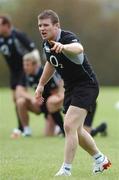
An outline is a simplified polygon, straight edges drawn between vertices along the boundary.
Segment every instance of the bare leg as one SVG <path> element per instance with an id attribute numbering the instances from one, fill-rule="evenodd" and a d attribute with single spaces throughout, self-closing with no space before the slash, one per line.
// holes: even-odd
<path id="1" fill-rule="evenodd" d="M 16 100 L 16 90 L 12 90 L 12 93 L 13 101 L 15 105 L 15 109 L 17 118 L 18 128 L 19 130 L 23 131 L 23 127 L 21 122 L 20 119 L 19 114 L 17 109 Z"/>
<path id="2" fill-rule="evenodd" d="M 32 100 L 33 99 L 29 100 L 25 99 L 27 98 L 21 97 L 19 99 L 18 97 L 16 104 L 17 102 L 17 107 L 21 122 L 23 126 L 24 127 L 29 125 L 29 116 L 28 111 L 31 111 L 37 114 L 38 114 L 40 110 L 38 105 L 35 104 Z"/>
<path id="3" fill-rule="evenodd" d="M 64 160 L 64 162 L 61 168 L 56 175 L 56 176 L 67 175 L 65 176 L 70 176 L 71 175 L 70 168 L 71 170 L 71 165 L 75 156 L 76 151 L 78 143 L 78 139 L 82 148 L 88 152 L 89 154 L 94 155 L 98 153 L 99 153 L 99 151 L 96 146 L 93 139 L 92 138 L 86 130 L 84 130 L 83 125 L 85 118 L 87 114 L 87 111 L 84 109 L 72 106 L 70 106 L 66 114 L 64 122 L 64 127 L 66 136 L 65 143 Z"/>
<path id="4" fill-rule="evenodd" d="M 47 107 L 49 112 L 51 113 L 56 112 L 60 109 L 61 109 L 61 108 L 63 104 L 63 95 L 61 96 L 55 95 L 51 95 L 47 100 Z"/>
<path id="5" fill-rule="evenodd" d="M 45 123 L 45 127 L 44 132 L 45 136 L 53 136 L 54 135 L 55 125 L 54 121 L 51 115 L 48 115 Z"/>
<path id="6" fill-rule="evenodd" d="M 91 136 L 83 127 L 82 125 L 81 127 L 79 127 L 77 132 L 78 132 L 79 145 L 86 151 L 91 155 L 93 156 L 94 155 L 98 153 L 99 151 L 96 145 L 94 140 Z"/>
<path id="7" fill-rule="evenodd" d="M 63 95 L 59 95 L 55 94 L 56 95 L 51 95 L 47 100 L 47 108 L 48 110 L 51 114 L 54 120 L 55 124 L 56 124 L 60 127 L 61 131 L 63 134 L 64 135 L 65 135 L 64 131 L 63 122 L 63 118 L 60 112 L 61 106 L 62 108 L 63 100 Z"/>
<path id="8" fill-rule="evenodd" d="M 64 124 L 66 136 L 65 151 L 64 162 L 69 163 L 69 164 L 72 163 L 73 159 L 74 158 L 77 146 L 77 141 L 79 138 L 79 143 L 83 149 L 87 151 L 89 154 L 93 155 L 99 152 L 93 139 L 87 131 L 83 128 L 83 124 L 86 116 L 87 115 L 87 111 L 85 109 L 77 108 L 79 107 L 70 106 L 65 118 L 65 126 Z M 77 136 L 77 132 L 78 134 L 78 139 Z"/>
<path id="9" fill-rule="evenodd" d="M 78 143 L 77 129 L 77 125 L 76 123 L 74 127 L 74 124 L 71 118 L 69 120 L 70 114 L 71 116 L 70 112 L 72 111 L 69 111 L 65 117 L 64 122 L 65 136 L 66 136 L 65 139 L 65 145 L 64 158 L 64 162 L 68 164 L 71 164 L 74 158 L 76 151 Z M 73 129 L 72 127 L 73 125 Z"/>
<path id="10" fill-rule="evenodd" d="M 79 127 L 82 127 L 83 123 L 87 113 L 86 110 L 76 107 L 72 106 L 70 106 L 66 114 L 64 122 L 64 127 L 66 136 L 65 147 L 64 162 L 70 164 L 71 164 L 74 158 L 76 151 L 78 143 L 78 138 L 77 131 Z"/>

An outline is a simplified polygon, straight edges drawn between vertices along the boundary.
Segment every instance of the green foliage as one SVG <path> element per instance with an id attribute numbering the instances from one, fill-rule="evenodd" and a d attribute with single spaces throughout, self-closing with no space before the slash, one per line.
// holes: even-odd
<path id="1" fill-rule="evenodd" d="M 13 20 L 13 24 L 17 27 L 26 32 L 35 42 L 37 46 L 42 53 L 41 46 L 41 39 L 38 31 L 37 22 L 37 16 L 42 10 L 47 9 L 52 9 L 56 11 L 59 15 L 61 20 L 61 24 L 62 28 L 71 30 L 77 34 L 80 38 L 85 50 L 86 51 L 91 62 L 98 75 L 100 83 L 103 85 L 118 85 L 118 71 L 119 63 L 118 59 L 119 31 L 119 4 L 118 0 L 103 1 L 97 0 L 96 1 L 92 0 L 50 0 L 9 0 L 5 0 L 1 2 L 0 7 L 1 13 L 5 13 L 10 14 Z M 7 83 L 4 81 L 4 85 Z"/>
<path id="2" fill-rule="evenodd" d="M 0 7 L 1 13 L 11 13 L 17 11 L 17 9 L 19 5 L 20 1 L 16 0 L 0 0 Z"/>
<path id="3" fill-rule="evenodd" d="M 36 116 L 31 114 L 31 121 L 30 123 L 33 130 L 33 136 L 30 138 L 26 138 L 22 137 L 16 140 L 10 139 L 10 134 L 12 130 L 16 124 L 16 118 L 15 114 L 12 100 L 10 92 L 8 89 L 0 89 L 0 151 L 0 179 L 3 180 L 52 180 L 59 179 L 63 180 L 67 179 L 76 180 L 89 180 L 118 180 L 119 158 L 118 154 L 119 144 L 119 135 L 118 131 L 119 123 L 119 110 L 116 110 L 114 106 L 119 99 L 117 99 L 119 90 L 119 88 L 101 88 L 101 92 L 98 101 L 98 109 L 95 118 L 94 122 L 94 126 L 99 124 L 101 120 L 107 121 L 108 125 L 108 136 L 106 137 L 97 136 L 95 139 L 99 148 L 111 159 L 112 163 L 112 168 L 108 171 L 96 176 L 92 175 L 92 160 L 88 154 L 84 152 L 81 148 L 77 150 L 77 154 L 73 164 L 73 172 L 71 178 L 54 178 L 54 175 L 60 166 L 63 160 L 63 156 L 64 140 L 62 137 L 48 137 L 50 138 L 43 137 L 43 131 L 44 123 L 43 116 Z"/>

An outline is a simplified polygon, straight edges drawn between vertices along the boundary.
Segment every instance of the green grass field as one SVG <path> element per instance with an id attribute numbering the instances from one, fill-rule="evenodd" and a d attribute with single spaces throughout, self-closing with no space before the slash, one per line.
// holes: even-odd
<path id="1" fill-rule="evenodd" d="M 30 138 L 26 138 L 22 137 L 16 140 L 11 139 L 10 136 L 12 129 L 16 127 L 16 118 L 14 110 L 14 107 L 11 96 L 11 92 L 7 89 L 0 89 L 0 180 L 52 180 L 59 179 L 63 180 L 67 179 L 76 180 L 119 180 L 119 125 L 119 110 L 115 109 L 115 104 L 119 99 L 119 88 L 111 88 L 101 88 L 100 95 L 98 99 L 98 107 L 94 122 L 94 126 L 98 125 L 99 121 L 106 121 L 108 124 L 108 136 L 106 137 L 97 136 L 95 139 L 98 146 L 101 150 L 103 152 L 111 159 L 112 163 L 112 168 L 102 174 L 96 175 L 97 176 L 92 175 L 92 158 L 85 152 L 80 148 L 78 148 L 76 156 L 74 162 L 73 161 L 72 177 L 59 177 L 55 178 L 54 175 L 57 171 L 62 163 L 63 159 L 64 138 L 60 137 L 48 137 L 50 138 L 43 137 L 43 127 L 44 125 L 43 116 L 37 116 L 30 114 L 31 118 L 31 122 L 30 122 L 33 132 L 33 136 Z"/>

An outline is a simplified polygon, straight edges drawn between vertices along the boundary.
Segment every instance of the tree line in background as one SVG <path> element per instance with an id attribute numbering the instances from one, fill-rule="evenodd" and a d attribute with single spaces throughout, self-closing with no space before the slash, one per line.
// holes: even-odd
<path id="1" fill-rule="evenodd" d="M 35 1 L 29 0 L 0 0 L 0 10 L 1 14 L 4 13 L 9 14 L 12 18 L 14 26 L 18 28 L 27 33 L 36 44 L 37 48 L 39 49 L 42 55 L 41 43 L 41 39 L 38 31 L 37 22 L 37 17 L 40 12 L 45 9 L 50 9 L 54 10 L 59 14 L 62 28 L 67 30 L 67 29 L 72 31 L 76 33 L 79 37 L 89 58 L 89 60 L 92 64 L 98 76 L 99 81 L 101 85 L 118 85 L 119 83 L 118 77 L 119 57 L 118 49 L 119 43 L 119 4 L 118 0 L 109 1 L 97 0 L 33 0 Z M 9 74 L 8 69 L 3 59 L 0 55 L 0 86 L 4 86 L 8 84 L 8 78 Z"/>

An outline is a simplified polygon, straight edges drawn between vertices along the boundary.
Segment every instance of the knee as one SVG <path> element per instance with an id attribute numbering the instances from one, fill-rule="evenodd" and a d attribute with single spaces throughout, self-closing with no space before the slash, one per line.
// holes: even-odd
<path id="1" fill-rule="evenodd" d="M 72 124 L 70 122 L 66 122 L 64 119 L 64 129 L 66 134 L 68 134 L 72 132 L 73 130 Z"/>
<path id="2" fill-rule="evenodd" d="M 16 102 L 16 103 L 18 107 L 22 107 L 22 106 L 26 105 L 26 99 L 22 97 L 21 97 L 17 99 Z"/>
<path id="3" fill-rule="evenodd" d="M 46 104 L 48 111 L 48 112 L 52 113 L 55 112 L 54 108 L 54 104 L 51 103 L 53 102 L 50 102 L 49 98 L 46 103 Z"/>
<path id="4" fill-rule="evenodd" d="M 52 113 L 57 111 L 61 109 L 63 101 L 63 100 L 56 95 L 53 95 L 49 97 L 47 101 L 47 107 L 49 112 Z"/>

